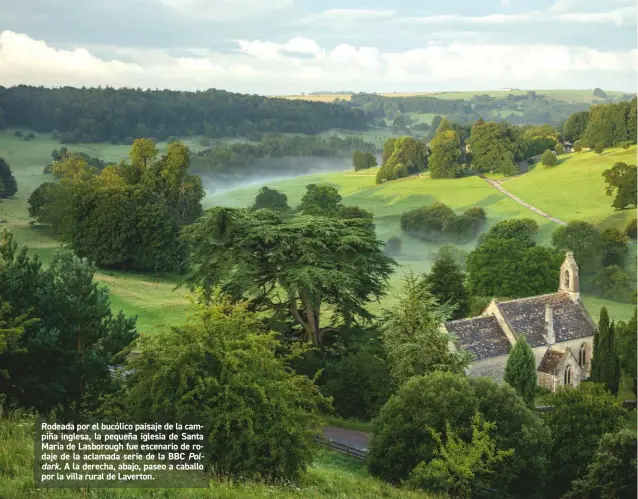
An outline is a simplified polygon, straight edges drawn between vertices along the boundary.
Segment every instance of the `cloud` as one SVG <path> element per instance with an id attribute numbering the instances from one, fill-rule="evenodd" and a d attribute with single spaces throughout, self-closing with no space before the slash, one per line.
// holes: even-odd
<path id="1" fill-rule="evenodd" d="M 168 6 L 189 17 L 200 18 L 204 18 L 215 21 L 224 21 L 242 19 L 258 16 L 268 12 L 281 10 L 295 6 L 293 0 L 179 0 L 157 0 L 161 3 Z"/>
<path id="2" fill-rule="evenodd" d="M 513 14 L 491 14 L 480 16 L 439 15 L 405 18 L 398 18 L 394 21 L 403 24 L 424 24 L 439 25 L 443 24 L 464 25 L 501 25 L 543 23 L 580 23 L 603 24 L 615 24 L 619 26 L 626 24 L 635 24 L 637 11 L 636 6 L 615 9 L 607 12 L 561 12 L 548 14 L 547 12 L 535 11 Z"/>
<path id="3" fill-rule="evenodd" d="M 383 51 L 377 47 L 342 43 L 330 49 L 309 38 L 295 37 L 283 43 L 254 40 L 239 40 L 235 52 L 229 53 L 208 51 L 181 57 L 172 56 L 161 50 L 138 50 L 130 49 L 113 51 L 111 57 L 97 57 L 85 48 L 79 47 L 72 50 L 59 50 L 23 34 L 6 31 L 0 33 L 0 85 L 26 84 L 52 86 L 124 86 L 196 90 L 213 87 L 242 92 L 269 94 L 299 93 L 334 88 L 370 91 L 391 91 L 482 90 L 511 86 L 526 88 L 578 88 L 599 86 L 621 90 L 634 89 L 636 82 L 635 68 L 638 50 L 621 52 L 601 51 L 591 48 L 544 44 L 511 44 L 427 43 L 420 47 L 404 51 Z"/>

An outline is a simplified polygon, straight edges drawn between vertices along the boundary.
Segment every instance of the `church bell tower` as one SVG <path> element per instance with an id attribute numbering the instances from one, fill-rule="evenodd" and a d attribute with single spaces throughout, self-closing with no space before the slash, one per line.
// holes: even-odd
<path id="1" fill-rule="evenodd" d="M 579 270 L 572 251 L 567 251 L 565 260 L 560 269 L 559 292 L 567 292 L 575 303 L 580 299 L 579 284 Z"/>

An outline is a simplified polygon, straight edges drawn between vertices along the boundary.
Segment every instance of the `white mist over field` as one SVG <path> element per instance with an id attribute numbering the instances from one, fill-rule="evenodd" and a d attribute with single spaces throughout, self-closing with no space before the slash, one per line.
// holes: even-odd
<path id="1" fill-rule="evenodd" d="M 273 183 L 309 175 L 345 172 L 353 169 L 350 158 L 278 158 L 280 159 L 259 161 L 250 167 L 243 167 L 239 173 L 228 172 L 208 175 L 200 173 L 204 187 L 207 194 L 203 204 L 208 205 L 214 204 L 224 198 L 228 198 L 227 194 L 239 189 L 252 188 L 256 190 L 265 185 L 269 186 Z M 225 199 L 225 201 L 232 201 L 232 199 Z"/>

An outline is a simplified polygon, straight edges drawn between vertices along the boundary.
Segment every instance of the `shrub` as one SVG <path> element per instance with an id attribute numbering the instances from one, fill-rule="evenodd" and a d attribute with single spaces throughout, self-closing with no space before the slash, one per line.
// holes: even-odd
<path id="1" fill-rule="evenodd" d="M 603 267 L 596 275 L 594 282 L 597 293 L 604 298 L 622 302 L 629 302 L 632 289 L 632 277 L 623 269 L 617 265 L 613 265 L 608 267 Z"/>
<path id="2" fill-rule="evenodd" d="M 457 216 L 452 209 L 440 202 L 436 202 L 431 205 L 406 212 L 401 215 L 401 229 L 413 236 L 427 241 L 439 241 L 444 240 L 461 243 L 469 241 L 475 237 L 483 223 L 485 218 L 485 213 L 482 208 L 476 207 L 466 211 L 463 215 Z"/>
<path id="3" fill-rule="evenodd" d="M 35 139 L 35 137 L 34 132 L 33 134 L 32 132 L 28 134 L 28 138 L 31 139 Z"/>
<path id="4" fill-rule="evenodd" d="M 633 218 L 627 225 L 625 229 L 625 234 L 630 238 L 635 240 L 637 239 L 637 235 L 638 229 L 637 222 L 638 222 L 636 218 Z"/>
<path id="5" fill-rule="evenodd" d="M 206 459 L 216 472 L 236 476 L 259 476 L 265 479 L 297 479 L 312 459 L 312 438 L 318 425 L 317 406 L 324 400 L 310 379 L 290 372 L 283 358 L 274 354 L 282 347 L 273 334 L 261 332 L 259 316 L 248 311 L 244 304 L 233 305 L 225 301 L 210 307 L 200 307 L 196 320 L 186 325 L 144 337 L 139 346 L 139 355 L 131 360 L 130 367 L 136 371 L 131 375 L 126 400 L 133 420 L 168 421 L 195 421 L 203 425 L 207 434 Z"/>
<path id="6" fill-rule="evenodd" d="M 394 179 L 407 177 L 409 173 L 408 169 L 404 164 L 400 163 L 393 168 L 393 177 Z"/>
<path id="7" fill-rule="evenodd" d="M 605 434 L 601 439 L 594 459 L 588 468 L 587 473 L 584 477 L 573 482 L 570 490 L 563 499 L 578 499 L 594 497 L 611 498 L 637 498 L 637 455 L 636 451 L 637 443 L 636 431 L 624 429 L 616 433 Z"/>
<path id="8" fill-rule="evenodd" d="M 625 150 L 626 150 L 633 145 L 633 142 L 631 141 L 624 141 L 620 143 L 620 146 Z"/>
<path id="9" fill-rule="evenodd" d="M 602 154 L 604 150 L 604 145 L 602 144 L 596 144 L 594 148 L 594 152 L 598 154 Z"/>
<path id="10" fill-rule="evenodd" d="M 26 136 L 24 136 L 23 139 L 25 141 L 30 141 L 30 137 Z"/>
<path id="11" fill-rule="evenodd" d="M 15 137 L 22 137 L 22 132 L 18 130 L 19 131 L 15 131 L 14 134 Z"/>
<path id="12" fill-rule="evenodd" d="M 534 496 L 542 485 L 550 435 L 543 423 L 525 404 L 509 385 L 496 383 L 486 378 L 469 379 L 462 375 L 436 372 L 429 375 L 414 377 L 402 386 L 396 395 L 392 396 L 375 421 L 373 437 L 369 453 L 369 469 L 372 474 L 394 483 L 405 480 L 421 462 L 429 462 L 435 458 L 440 448 L 432 433 L 445 434 L 447 427 L 466 442 L 470 441 L 471 435 L 468 431 L 477 412 L 481 415 L 482 420 L 496 425 L 488 432 L 497 450 L 515 449 L 511 459 L 494 465 L 495 473 L 489 480 L 490 487 L 502 493 L 522 497 Z"/>
<path id="13" fill-rule="evenodd" d="M 396 256 L 401 254 L 402 241 L 400 237 L 396 236 L 391 236 L 386 243 L 385 249 L 385 253 L 390 256 Z"/>
<path id="14" fill-rule="evenodd" d="M 330 361 L 326 364 L 324 374 L 326 380 L 322 390 L 325 395 L 333 397 L 333 406 L 337 414 L 342 417 L 363 420 L 369 420 L 377 416 L 383 406 L 391 395 L 393 390 L 393 382 L 384 359 L 370 352 L 363 350 L 339 360 Z"/>
<path id="15" fill-rule="evenodd" d="M 557 158 L 555 153 L 549 150 L 546 150 L 541 157 L 541 162 L 544 166 L 548 167 L 552 167 L 556 165 L 557 163 Z"/>
<path id="16" fill-rule="evenodd" d="M 572 481 L 584 476 L 587 468 L 594 459 L 598 443 L 604 434 L 619 430 L 624 413 L 621 402 L 601 385 L 583 381 L 577 389 L 563 388 L 553 398 L 551 404 L 555 406 L 555 412 L 543 414 L 552 435 L 552 444 L 550 456 L 548 497 L 560 497 L 567 491 Z"/>
<path id="17" fill-rule="evenodd" d="M 482 222 L 486 221 L 486 214 L 485 210 L 481 207 L 476 206 L 469 209 L 464 212 L 464 215 L 468 216 L 473 217 Z"/>
<path id="18" fill-rule="evenodd" d="M 565 153 L 564 147 L 561 143 L 557 143 L 554 149 L 557 155 L 561 155 Z"/>

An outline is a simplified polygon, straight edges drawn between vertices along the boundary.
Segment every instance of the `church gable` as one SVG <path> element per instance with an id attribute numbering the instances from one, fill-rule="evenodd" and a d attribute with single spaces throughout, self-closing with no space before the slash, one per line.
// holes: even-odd
<path id="1" fill-rule="evenodd" d="M 475 360 L 479 360 L 506 355 L 510 352 L 511 345 L 495 317 L 490 316 L 459 320 L 448 322 L 444 324 L 447 331 L 457 337 L 456 347 L 467 350 L 474 355 Z"/>
<path id="2" fill-rule="evenodd" d="M 565 359 L 568 355 L 568 351 L 554 348 L 548 348 L 537 369 L 538 372 L 553 376 L 557 375 Z"/>

